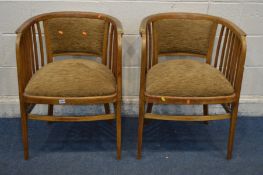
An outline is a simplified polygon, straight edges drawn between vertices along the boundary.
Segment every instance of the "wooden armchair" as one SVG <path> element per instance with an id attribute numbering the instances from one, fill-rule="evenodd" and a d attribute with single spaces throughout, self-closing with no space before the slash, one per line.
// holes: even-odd
<path id="1" fill-rule="evenodd" d="M 144 19 L 141 24 L 140 31 L 142 39 L 141 68 L 139 114 L 138 141 L 138 147 L 137 158 L 140 159 L 142 151 L 142 142 L 144 119 L 149 119 L 179 121 L 204 121 L 230 119 L 230 125 L 227 154 L 227 159 L 231 159 L 232 153 L 235 129 L 238 111 L 238 107 L 246 53 L 246 34 L 238 27 L 230 21 L 218 17 L 201 14 L 183 13 L 164 13 L 150 16 Z M 153 104 L 173 104 L 196 105 L 203 105 L 203 115 L 199 116 L 181 116 L 161 115 L 152 113 L 152 108 Z M 205 62 L 200 62 L 193 60 L 184 60 L 186 59 L 172 60 L 158 63 L 159 56 L 186 56 L 203 58 Z M 208 113 L 208 104 L 221 104 L 227 113 L 213 115 Z M 147 109 L 145 112 L 145 104 L 147 104 Z M 218 40 L 215 39 L 218 33 Z"/>
<path id="2" fill-rule="evenodd" d="M 121 46 L 122 28 L 121 23 L 116 19 L 110 16 L 96 13 L 76 12 L 56 12 L 39 15 L 28 20 L 17 29 L 16 51 L 17 59 L 17 66 L 19 90 L 22 130 L 22 134 L 24 149 L 24 159 L 28 159 L 28 133 L 27 125 L 28 119 L 35 120 L 55 122 L 84 122 L 102 120 L 109 120 L 116 119 L 117 141 L 117 159 L 121 159 L 121 111 L 122 77 L 122 44 Z M 105 110 L 105 114 L 92 116 L 53 116 L 53 105 L 89 105 L 91 104 L 104 104 Z M 87 59 L 71 59 L 53 62 L 54 57 L 63 55 L 80 56 L 95 56 L 101 58 L 101 63 Z M 36 104 L 48 104 L 48 110 L 47 115 L 42 115 L 30 114 Z M 110 103 L 114 103 L 114 110 L 111 114 L 110 107 Z"/>

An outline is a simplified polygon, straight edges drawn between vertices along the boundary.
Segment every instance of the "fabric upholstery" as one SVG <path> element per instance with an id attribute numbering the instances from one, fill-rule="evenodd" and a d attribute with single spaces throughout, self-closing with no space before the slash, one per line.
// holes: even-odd
<path id="1" fill-rule="evenodd" d="M 208 51 L 209 44 L 209 40 L 211 33 L 212 21 L 204 20 L 181 19 L 162 19 L 164 20 L 159 20 L 154 23 L 154 29 L 156 34 L 158 46 L 158 52 L 160 53 L 179 52 L 183 52 L 197 54 L 206 55 Z"/>
<path id="2" fill-rule="evenodd" d="M 29 95 L 39 96 L 62 97 L 77 97 L 98 96 L 114 94 L 116 91 L 116 85 L 114 76 L 110 70 L 106 66 L 101 64 L 94 61 L 81 59 L 57 61 L 48 64 L 35 73 L 29 82 L 24 92 Z"/>
<path id="3" fill-rule="evenodd" d="M 103 41 L 105 26 L 105 21 L 99 19 L 77 18 L 54 18 L 44 21 L 45 31 L 47 35 L 46 39 L 48 39 L 48 43 L 50 43 L 51 49 L 50 47 L 52 53 L 55 54 L 67 52 L 80 52 L 96 54 L 101 56 L 103 45 Z"/>
<path id="4" fill-rule="evenodd" d="M 206 63 L 202 63 L 197 61 L 189 60 L 173 60 L 160 63 L 152 67 L 147 74 L 146 81 L 146 92 L 151 95 L 169 96 L 186 97 L 205 97 L 224 96 L 233 94 L 234 90 L 229 81 L 225 78 L 223 74 L 216 69 Z"/>

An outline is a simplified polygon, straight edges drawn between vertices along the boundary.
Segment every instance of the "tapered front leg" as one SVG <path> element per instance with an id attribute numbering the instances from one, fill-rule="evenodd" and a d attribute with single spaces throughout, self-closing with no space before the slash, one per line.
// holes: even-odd
<path id="1" fill-rule="evenodd" d="M 139 107 L 139 111 L 138 126 L 138 138 L 137 153 L 137 159 L 141 159 L 142 153 L 142 144 L 143 134 L 144 120 L 145 108 L 145 104 L 143 100 L 141 99 L 140 98 Z"/>
<path id="2" fill-rule="evenodd" d="M 235 131 L 237 118 L 238 112 L 238 103 L 234 103 L 233 105 L 232 116 L 231 114 L 230 125 L 229 134 L 228 143 L 227 154 L 227 158 L 228 160 L 232 159 L 232 155 L 234 140 Z"/>
<path id="3" fill-rule="evenodd" d="M 121 102 L 119 101 L 117 102 L 116 103 L 115 107 L 116 111 L 115 109 L 116 113 L 116 123 L 117 139 L 117 159 L 120 160 L 121 158 L 121 139 L 122 141 L 121 136 L 122 138 L 121 133 L 121 129 L 122 131 L 121 126 Z"/>
<path id="4" fill-rule="evenodd" d="M 29 156 L 28 147 L 28 121 L 26 109 L 26 104 L 22 102 L 20 102 L 20 107 L 21 117 L 21 121 L 22 135 L 22 139 L 24 150 L 24 159 L 27 160 L 28 160 Z"/>

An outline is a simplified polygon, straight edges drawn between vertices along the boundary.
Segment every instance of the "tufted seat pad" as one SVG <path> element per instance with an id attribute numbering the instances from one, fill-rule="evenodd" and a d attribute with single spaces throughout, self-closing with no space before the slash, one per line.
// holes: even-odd
<path id="1" fill-rule="evenodd" d="M 97 96 L 110 95 L 116 93 L 116 82 L 114 76 L 110 70 L 106 66 L 101 64 L 94 61 L 87 60 L 81 59 L 71 59 L 69 60 L 57 61 L 48 64 L 35 73 L 31 79 L 26 87 L 25 92 L 28 95 L 38 96 L 61 97 L 80 97 Z"/>
<path id="2" fill-rule="evenodd" d="M 234 90 L 232 86 L 222 73 L 216 69 L 209 65 L 205 63 L 201 63 L 197 61 L 189 60 L 173 60 L 160 63 L 152 67 L 147 74 L 146 81 L 146 93 L 150 95 L 165 96 L 188 97 L 206 97 L 225 96 L 233 94 Z"/>

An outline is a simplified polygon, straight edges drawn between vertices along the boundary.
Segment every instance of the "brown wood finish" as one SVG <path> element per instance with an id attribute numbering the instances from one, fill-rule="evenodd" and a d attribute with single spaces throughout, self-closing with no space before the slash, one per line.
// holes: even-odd
<path id="1" fill-rule="evenodd" d="M 54 106 L 51 104 L 49 104 L 48 107 L 48 115 L 52 116 L 53 114 L 53 110 Z"/>
<path id="2" fill-rule="evenodd" d="M 214 67 L 217 67 L 219 54 L 221 46 L 222 39 L 225 28 L 225 26 L 222 26 L 221 29 L 219 37 L 219 39 L 217 47 L 216 54 L 214 62 Z"/>
<path id="3" fill-rule="evenodd" d="M 147 119 L 153 119 L 162 120 L 179 121 L 202 121 L 219 120 L 228 119 L 232 116 L 229 114 L 224 114 L 212 115 L 196 116 L 178 116 L 164 115 L 160 115 L 156 114 L 146 113 L 144 118 Z"/>
<path id="4" fill-rule="evenodd" d="M 117 94 L 110 95 L 106 96 L 102 96 L 86 97 L 55 97 L 37 96 L 31 96 L 24 94 L 24 98 L 27 103 L 44 104 L 48 104 L 59 105 L 59 101 L 60 99 L 64 99 L 68 105 L 73 105 L 90 104 L 101 104 L 115 102 Z"/>
<path id="5" fill-rule="evenodd" d="M 204 104 L 203 107 L 203 115 L 206 116 L 209 114 L 209 109 L 208 104 Z M 208 121 L 204 121 L 205 124 L 208 124 Z"/>
<path id="6" fill-rule="evenodd" d="M 211 59 L 213 51 L 215 38 L 216 33 L 218 25 L 218 24 L 217 22 L 213 22 L 213 23 L 212 27 L 209 41 L 209 45 L 208 52 L 206 58 L 206 62 L 207 64 L 211 64 Z"/>
<path id="7" fill-rule="evenodd" d="M 142 150 L 142 144 L 144 119 L 168 120 L 179 121 L 204 121 L 217 120 L 230 119 L 230 124 L 228 144 L 227 155 L 227 159 L 231 159 L 233 147 L 235 127 L 237 118 L 239 101 L 246 54 L 246 34 L 237 26 L 228 20 L 218 17 L 204 14 L 186 13 L 160 13 L 162 14 L 157 14 L 146 17 L 141 23 L 140 30 L 140 34 L 142 39 L 141 54 L 141 78 L 140 85 L 139 108 L 138 144 L 137 157 L 139 159 L 141 158 Z M 154 27 L 155 21 L 161 20 L 163 19 L 177 19 L 200 20 L 207 20 L 213 22 L 210 35 L 209 44 L 209 48 L 206 56 L 189 53 L 168 53 L 165 55 L 182 55 L 198 57 L 206 59 L 206 63 L 218 69 L 226 78 L 230 82 L 234 89 L 234 94 L 227 96 L 205 97 L 187 97 L 165 96 L 156 96 L 146 93 L 146 77 L 147 73 L 151 67 L 158 63 L 158 57 L 165 54 L 158 54 L 158 43 L 157 39 L 158 34 Z M 203 105 L 203 116 L 173 116 L 152 114 L 151 107 L 152 103 L 157 104 L 173 104 L 196 105 Z M 218 114 L 216 115 L 208 114 L 208 104 L 222 104 L 226 112 L 225 114 Z M 218 41 L 215 44 L 215 36 L 218 28 L 220 32 Z M 145 104 L 147 104 L 147 111 L 145 111 Z M 215 48 L 215 54 L 213 54 L 213 48 Z"/>
<path id="8" fill-rule="evenodd" d="M 147 106 L 146 112 L 149 113 L 153 112 L 152 111 L 153 103 L 148 103 Z"/>
<path id="9" fill-rule="evenodd" d="M 56 117 L 51 115 L 44 115 L 28 114 L 28 119 L 35 120 L 45 121 L 56 122 L 84 122 L 91 121 L 108 120 L 115 119 L 115 115 L 114 113 L 112 114 L 108 114 L 92 116 L 59 116 Z"/>
<path id="10" fill-rule="evenodd" d="M 209 97 L 183 97 L 165 96 L 156 96 L 148 94 L 145 91 L 145 94 L 144 94 L 146 98 L 148 103 L 168 104 L 189 104 L 187 105 L 194 104 L 218 104 L 229 103 L 233 102 L 237 98 L 236 94 L 233 94 L 229 96 L 225 96 Z"/>
<path id="11" fill-rule="evenodd" d="M 89 12 L 78 12 L 57 12 L 42 14 L 29 19 L 20 26 L 16 32 L 17 34 L 16 47 L 17 67 L 20 103 L 21 114 L 22 134 L 24 149 L 24 159 L 28 160 L 28 138 L 27 125 L 28 119 L 47 121 L 72 122 L 105 120 L 116 119 L 117 155 L 117 159 L 121 159 L 121 120 L 122 74 L 122 36 L 123 32 L 121 23 L 115 18 L 104 14 Z M 53 61 L 53 59 L 58 54 L 52 54 L 50 45 L 48 35 L 45 31 L 44 21 L 54 18 L 84 18 L 104 20 L 106 26 L 105 30 L 102 55 L 100 55 L 103 64 L 108 65 L 115 77 L 117 86 L 115 94 L 104 96 L 80 97 L 60 97 L 34 96 L 25 94 L 25 89 L 30 79 L 40 68 Z M 105 115 L 89 116 L 53 116 L 53 105 L 59 105 L 59 99 L 64 99 L 67 105 L 79 105 L 100 104 L 105 105 Z M 48 115 L 39 116 L 30 114 L 36 104 L 48 104 Z M 65 54 L 61 53 L 58 55 L 92 55 L 92 53 L 69 53 L 65 51 Z M 110 113 L 109 103 L 115 103 L 115 108 L 114 113 Z"/>
<path id="12" fill-rule="evenodd" d="M 105 113 L 108 114 L 110 113 L 110 107 L 109 103 L 105 103 L 104 105 Z"/>
<path id="13" fill-rule="evenodd" d="M 35 54 L 34 56 L 36 65 L 36 71 L 39 70 L 39 63 L 37 49 L 38 51 L 37 46 L 36 33 L 35 29 L 35 25 L 33 25 L 32 28 L 32 32 L 34 47 L 33 46 L 34 51 L 34 55 Z"/>
<path id="14" fill-rule="evenodd" d="M 45 63 L 44 62 L 45 57 L 44 59 L 44 54 L 43 43 L 42 34 L 39 22 L 35 23 L 37 24 L 37 29 L 39 38 L 39 42 L 40 46 L 38 47 L 40 47 L 41 59 L 41 66 L 43 67 Z"/>

